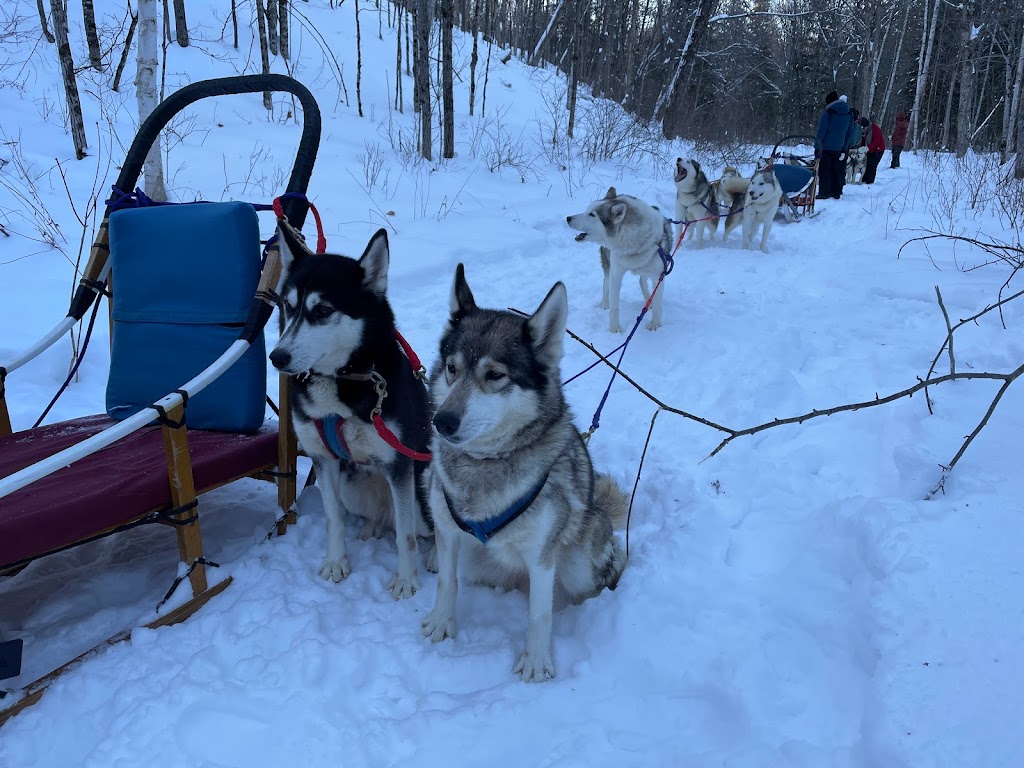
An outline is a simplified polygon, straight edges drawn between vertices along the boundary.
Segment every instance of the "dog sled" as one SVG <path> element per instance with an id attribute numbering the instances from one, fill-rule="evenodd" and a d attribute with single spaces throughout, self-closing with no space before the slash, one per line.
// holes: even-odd
<path id="1" fill-rule="evenodd" d="M 298 451 L 288 405 L 288 376 L 278 376 L 277 404 L 268 396 L 264 328 L 273 310 L 280 263 L 273 237 L 262 250 L 256 205 L 238 202 L 151 205 L 142 193 L 118 195 L 117 191 L 135 189 L 144 161 L 159 133 L 179 111 L 202 98 L 280 90 L 296 97 L 303 109 L 303 129 L 287 188 L 275 210 L 299 230 L 309 209 L 305 194 L 319 146 L 321 127 L 319 108 L 308 88 L 283 75 L 251 75 L 196 82 L 171 95 L 143 122 L 129 150 L 68 314 L 42 339 L 13 360 L 0 360 L 0 578 L 14 575 L 39 558 L 145 524 L 163 524 L 174 530 L 183 574 L 171 586 L 188 580 L 191 597 L 146 625 L 154 628 L 182 621 L 229 585 L 230 577 L 211 583 L 200 533 L 201 494 L 245 477 L 277 483 L 277 532 L 283 534 L 294 516 Z M 17 386 L 17 372 L 60 339 L 92 309 L 89 331 L 104 296 L 109 298 L 111 349 L 105 413 L 13 432 L 5 396 Z M 0 702 L 0 724 L 39 699 L 50 682 L 82 656 Z M 10 652 L 5 677 L 17 676 L 21 661 Z M 86 335 L 75 369 L 89 342 Z M 267 405 L 278 415 L 267 419 Z M 107 642 L 127 638 L 125 631 Z"/>
<path id="2" fill-rule="evenodd" d="M 816 137 L 805 135 L 789 135 L 780 139 L 773 148 L 769 158 L 776 176 L 784 194 L 780 201 L 780 209 L 787 221 L 796 221 L 806 216 L 810 217 L 815 215 L 814 207 L 817 192 L 818 162 L 813 150 Z"/>

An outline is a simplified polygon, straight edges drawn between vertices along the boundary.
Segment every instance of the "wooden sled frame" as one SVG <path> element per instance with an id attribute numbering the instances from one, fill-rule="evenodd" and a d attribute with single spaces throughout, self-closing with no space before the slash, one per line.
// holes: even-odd
<path id="1" fill-rule="evenodd" d="M 814 212 L 817 190 L 819 158 L 811 156 L 797 155 L 779 150 L 785 142 L 798 141 L 814 146 L 816 140 L 815 136 L 794 134 L 785 136 L 778 140 L 772 150 L 770 157 L 772 163 L 788 160 L 796 160 L 795 165 L 812 170 L 812 176 L 809 185 L 797 192 L 784 194 L 782 200 L 788 210 L 787 217 L 794 221 L 806 216 L 813 216 Z"/>
<path id="2" fill-rule="evenodd" d="M 277 453 L 276 462 L 254 468 L 238 476 L 219 478 L 216 484 L 196 490 L 185 418 L 185 400 L 175 392 L 157 401 L 166 413 L 161 428 L 173 512 L 159 521 L 174 526 L 181 563 L 187 565 L 192 598 L 146 626 L 154 628 L 184 621 L 230 584 L 231 577 L 209 586 L 199 523 L 198 495 L 246 476 L 272 480 L 277 483 L 277 502 L 282 512 L 275 529 L 280 536 L 294 520 L 298 450 L 289 404 L 289 377 L 279 375 Z M 284 214 L 295 229 L 300 229 L 309 208 L 304 196 L 318 149 L 321 130 L 321 115 L 312 93 L 296 80 L 282 75 L 250 75 L 202 81 L 185 86 L 162 102 L 139 128 L 116 183 L 117 189 L 132 190 L 138 181 L 144 161 L 161 130 L 177 113 L 198 100 L 214 96 L 276 91 L 289 92 L 299 100 L 304 111 L 303 130 L 286 192 L 298 194 L 283 201 Z M 108 207 L 68 315 L 48 335 L 6 367 L 0 367 L 0 437 L 12 434 L 5 387 L 7 376 L 55 343 L 80 320 L 102 292 L 102 283 L 109 280 L 109 264 Z M 197 393 L 229 367 L 261 333 L 274 308 L 273 298 L 281 270 L 278 248 L 271 245 L 247 321 L 238 341 L 216 362 L 176 392 Z M 144 412 L 8 477 L 0 479 L 0 498 L 112 443 L 153 421 L 151 413 Z M 130 637 L 127 629 L 25 687 L 22 697 L 0 711 L 0 724 L 39 701 L 53 680 L 102 648 Z M 157 510 L 146 510 L 116 528 L 98 531 L 61 548 L 42 553 L 1 573 L 0 577 L 16 573 L 37 558 L 126 529 L 149 519 Z"/>

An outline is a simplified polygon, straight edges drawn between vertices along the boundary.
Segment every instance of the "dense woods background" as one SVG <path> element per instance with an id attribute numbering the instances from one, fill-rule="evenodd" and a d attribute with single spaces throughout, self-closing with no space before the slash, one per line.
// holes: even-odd
<path id="1" fill-rule="evenodd" d="M 1024 142 L 1024 112 L 1020 100 L 1024 77 L 1024 3 L 1003 0 L 729 0 L 383 0 L 358 0 L 319 0 L 340 13 L 355 11 L 355 21 L 371 11 L 375 23 L 399 28 L 395 66 L 414 76 L 413 103 L 421 119 L 416 149 L 426 158 L 454 155 L 453 81 L 470 82 L 470 112 L 484 108 L 489 71 L 511 55 L 564 74 L 563 115 L 554 121 L 558 131 L 573 137 L 580 91 L 623 105 L 639 129 L 669 137 L 715 142 L 769 142 L 783 134 L 812 132 L 826 92 L 835 89 L 890 134 L 897 111 L 912 112 L 908 148 L 997 153 L 1005 164 Z M 117 69 L 115 88 L 138 26 L 145 48 L 138 54 L 143 87 L 153 89 L 155 57 L 146 33 L 155 29 L 155 15 L 162 14 L 163 45 L 189 46 L 187 0 L 113 0 L 103 6 L 123 5 L 125 24 L 97 32 L 92 0 L 69 0 L 75 20 L 81 18 L 88 46 L 88 62 L 73 60 L 67 38 L 69 6 L 64 0 L 38 0 L 35 33 L 53 43 L 64 68 L 70 123 L 80 155 L 84 152 L 74 68 Z M 231 0 L 223 30 L 238 45 L 239 27 L 255 29 L 260 41 L 262 66 L 267 70 L 273 57 L 289 58 L 290 29 L 308 0 Z M 453 58 L 453 28 L 458 27 L 472 36 L 472 54 Z M 0 35 L 25 34 L 26 20 L 9 15 Z M 355 101 L 362 115 L 362 71 L 356 73 Z M 402 109 L 402 80 L 394 84 L 396 108 Z M 1015 164 L 1017 178 L 1024 177 L 1024 160 Z M 152 101 L 140 99 L 140 115 Z"/>

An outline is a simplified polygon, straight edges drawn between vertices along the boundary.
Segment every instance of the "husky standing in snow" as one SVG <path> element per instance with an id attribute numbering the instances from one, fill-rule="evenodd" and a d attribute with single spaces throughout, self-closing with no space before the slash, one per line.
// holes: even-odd
<path id="1" fill-rule="evenodd" d="M 767 253 L 768 238 L 774 219 L 779 207 L 782 191 L 771 165 L 766 165 L 759 168 L 751 178 L 744 203 L 743 214 L 743 248 L 748 249 L 759 226 L 762 226 L 761 251 Z"/>
<path id="2" fill-rule="evenodd" d="M 862 183 L 867 161 L 867 147 L 856 147 L 850 149 L 847 157 L 846 178 L 846 183 Z"/>
<path id="3" fill-rule="evenodd" d="M 720 211 L 725 208 L 723 232 L 723 241 L 727 239 L 730 233 L 740 224 L 746 193 L 749 187 L 750 180 L 742 176 L 736 167 L 726 166 L 720 179 L 713 183 Z"/>
<path id="4" fill-rule="evenodd" d="M 437 598 L 432 612 L 421 622 L 424 635 L 437 642 L 456 634 L 457 559 L 462 549 L 471 580 L 490 586 L 529 590 L 529 622 L 525 649 L 514 669 L 526 682 L 538 682 L 556 676 L 551 646 L 552 614 L 556 599 L 578 603 L 616 585 L 625 566 L 625 555 L 612 529 L 624 521 L 628 499 L 609 476 L 594 473 L 586 446 L 575 426 L 562 392 L 560 368 L 568 308 L 565 287 L 557 282 L 534 314 L 527 318 L 508 312 L 478 308 L 459 263 L 451 296 L 451 315 L 440 344 L 440 357 L 430 377 L 431 397 L 436 406 L 430 505 L 436 527 L 439 569 Z"/>
<path id="5" fill-rule="evenodd" d="M 612 186 L 604 198 L 594 202 L 583 212 L 565 217 L 569 226 L 580 233 L 575 238 L 577 242 L 593 241 L 601 246 L 601 261 L 604 274 L 601 309 L 609 308 L 609 330 L 613 333 L 622 333 L 619 315 L 621 283 L 626 271 L 639 275 L 640 287 L 646 302 L 665 265 L 659 250 L 670 253 L 672 245 L 672 229 L 670 221 L 657 208 L 629 195 L 619 195 Z M 664 284 L 655 295 L 648 330 L 655 330 L 662 325 Z"/>
<path id="6" fill-rule="evenodd" d="M 693 222 L 688 229 L 688 239 L 691 232 L 695 242 L 695 248 L 700 249 L 704 247 L 704 232 L 708 233 L 708 239 L 712 240 L 718 226 L 719 216 L 719 204 L 712 186 L 697 161 L 686 158 L 676 158 L 674 180 L 676 188 L 676 219 L 681 222 L 686 221 Z M 679 223 L 680 233 L 685 225 Z"/>
<path id="7" fill-rule="evenodd" d="M 367 518 L 359 537 L 382 536 L 390 527 L 395 530 L 399 569 L 387 586 L 396 599 L 412 596 L 419 587 L 417 536 L 433 537 L 426 504 L 425 461 L 401 453 L 383 438 L 387 431 L 396 436 L 407 452 L 426 454 L 431 434 L 427 391 L 397 342 L 394 317 L 386 296 L 389 250 L 385 229 L 376 232 L 359 261 L 340 255 L 312 253 L 286 222 L 278 230 L 282 268 L 278 293 L 281 297 L 280 340 L 269 356 L 274 367 L 292 377 L 290 399 L 297 438 L 316 466 L 327 523 L 327 554 L 319 570 L 321 577 L 339 582 L 352 570 L 346 553 L 344 511 Z"/>

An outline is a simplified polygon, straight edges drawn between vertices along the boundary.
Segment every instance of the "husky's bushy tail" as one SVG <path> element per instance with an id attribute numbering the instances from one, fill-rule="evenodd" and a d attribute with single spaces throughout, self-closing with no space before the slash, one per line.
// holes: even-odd
<path id="1" fill-rule="evenodd" d="M 610 475 L 598 473 L 595 477 L 594 498 L 594 506 L 596 511 L 605 514 L 611 519 L 614 530 L 620 530 L 625 526 L 628 509 L 629 499 L 614 481 Z"/>

